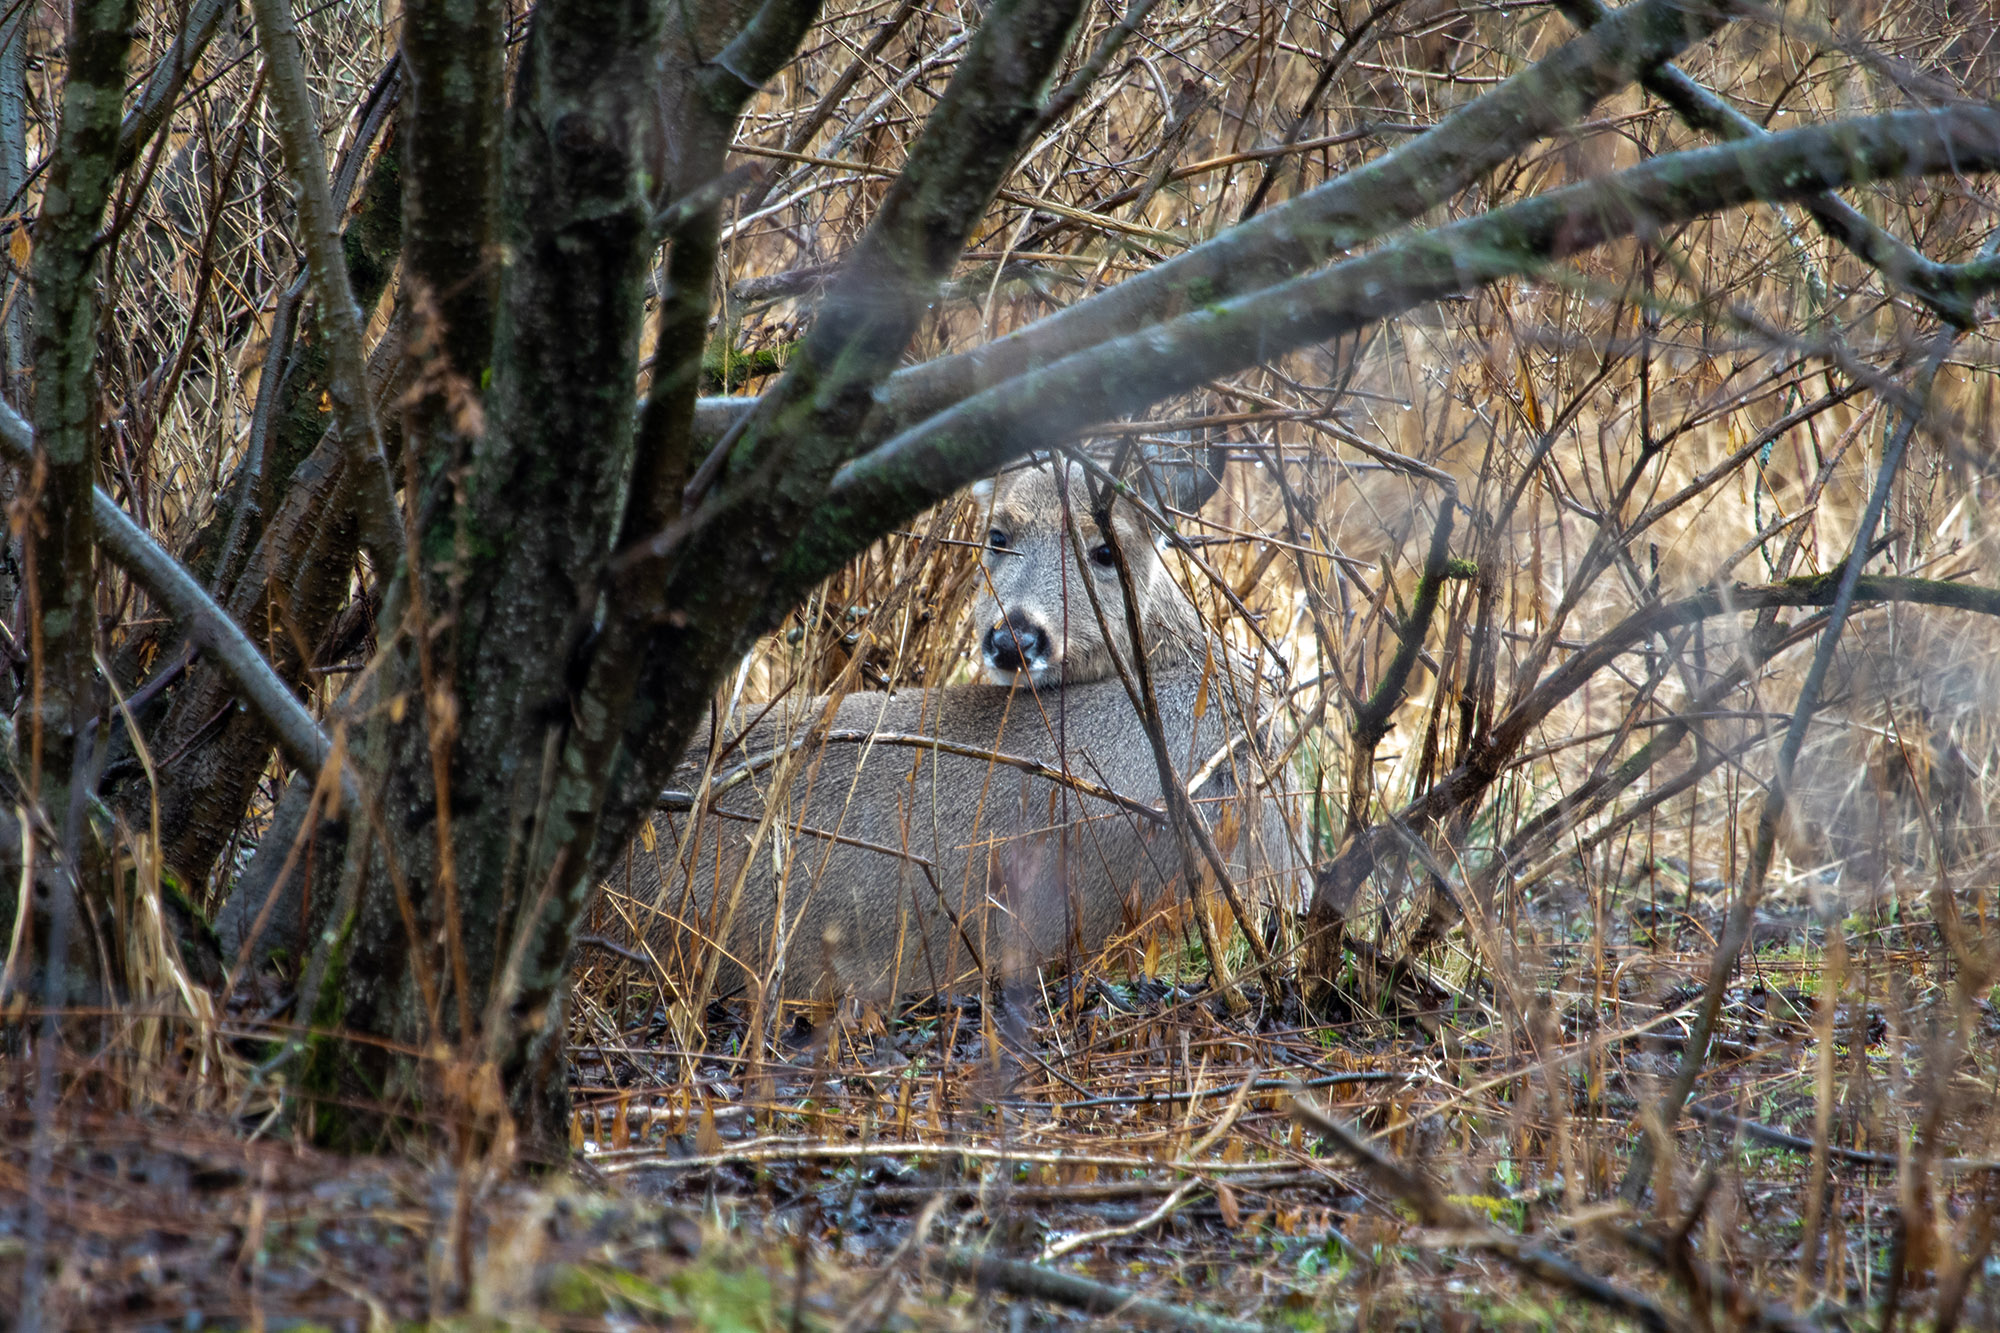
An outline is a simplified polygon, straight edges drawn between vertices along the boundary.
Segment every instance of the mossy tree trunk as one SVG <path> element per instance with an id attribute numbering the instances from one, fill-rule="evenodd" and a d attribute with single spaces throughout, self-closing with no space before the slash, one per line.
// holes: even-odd
<path id="1" fill-rule="evenodd" d="M 29 925 L 36 945 L 29 951 L 44 967 L 37 996 L 52 1007 L 95 1002 L 108 981 L 95 886 L 97 868 L 87 816 L 91 789 L 91 750 L 101 700 L 95 679 L 97 594 L 92 496 L 97 466 L 97 267 L 102 259 L 99 234 L 115 180 L 124 78 L 137 0 L 81 0 L 72 7 L 60 125 L 35 232 L 32 268 L 36 304 L 32 323 L 33 417 L 39 449 L 31 486 L 33 519 L 24 541 L 28 569 L 30 686 L 25 734 L 26 786 L 48 819 L 57 840 L 55 872 L 36 877 Z"/>

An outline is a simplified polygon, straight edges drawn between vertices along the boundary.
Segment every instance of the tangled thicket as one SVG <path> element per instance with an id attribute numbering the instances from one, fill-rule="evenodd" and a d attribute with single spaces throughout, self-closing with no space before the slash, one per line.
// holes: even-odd
<path id="1" fill-rule="evenodd" d="M 943 1210 L 1079 1221 L 1110 1276 L 1125 1245 L 1226 1305 L 1444 1299 L 1393 1198 L 1472 1269 L 1502 1264 L 1644 1322 L 1797 1325 L 1827 1308 L 1922 1307 L 1941 1326 L 1995 1311 L 1996 792 L 1992 286 L 1997 18 L 1976 2 L 1809 4 L 1749 12 L 1697 3 L 1132 3 L 857 4 L 408 6 L 400 26 L 344 0 L 297 15 L 314 126 L 288 110 L 283 5 L 112 3 L 0 18 L 0 173 L 10 265 L 0 319 L 9 455 L 0 898 L 9 918 L 7 1059 L 25 1141 L 76 1108 L 293 1116 L 350 1146 L 409 1116 L 441 1131 L 466 1163 L 584 1146 L 612 1175 L 664 1172 L 667 1193 L 784 1196 L 803 1236 Z M 1315 877 L 1264 889 L 1257 941 L 1206 902 L 1224 957 L 1138 933 L 1012 1017 L 967 1008 L 823 1014 L 803 1048 L 783 1010 L 713 1011 L 637 950 L 649 905 L 589 891 L 634 833 L 717 688 L 730 704 L 964 679 L 979 524 L 946 495 L 997 462 L 1089 432 L 1104 441 L 1190 435 L 1228 447 L 1227 503 L 1182 524 L 1193 595 L 1220 634 L 1270 671 Z M 271 707 L 133 556 L 93 485 L 227 610 L 304 713 Z M 335 925 L 271 969 L 224 952 L 208 926 L 288 877 Z M 1288 1103 L 1294 1076 L 1451 1179 L 1450 1196 Z M 329 320 L 300 152 L 339 219 L 356 327 Z M 45 1221 L 52 1150 L 0 1166 Z M 958 1166 L 907 1180 L 894 1165 L 949 1146 Z M 1201 1241 L 1178 1259 L 1135 1239 L 1161 1226 Z M 109 1225 L 65 1220 L 80 1255 Z"/>

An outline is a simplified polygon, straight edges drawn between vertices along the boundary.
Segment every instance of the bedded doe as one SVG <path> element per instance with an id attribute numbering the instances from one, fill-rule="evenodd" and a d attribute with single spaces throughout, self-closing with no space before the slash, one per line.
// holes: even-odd
<path id="1" fill-rule="evenodd" d="M 1014 981 L 1045 965 L 1087 957 L 1158 904 L 1184 880 L 1180 848 L 1166 822 L 1157 760 L 1118 665 L 1132 650 L 1117 559 L 1093 519 L 1091 479 L 1078 463 L 1060 458 L 1006 474 L 975 490 L 990 519 L 978 613 L 985 681 L 892 693 L 869 692 L 773 710 L 708 770 L 705 798 L 656 816 L 650 848 L 634 844 L 626 890 L 659 911 L 649 940 L 671 976 L 693 986 L 708 965 L 721 995 L 764 977 L 783 995 L 829 997 L 850 991 L 872 998 L 946 989 L 987 973 Z M 1144 648 L 1171 760 L 1181 781 L 1200 778 L 1194 799 L 1237 881 L 1282 884 L 1295 863 L 1282 794 L 1266 790 L 1241 717 L 1256 695 L 1254 672 L 1209 633 L 1138 507 L 1120 496 L 1108 507 L 1138 605 Z M 1173 468 L 1150 495 L 1192 512 L 1217 491 L 1220 465 Z M 689 795 L 703 789 L 704 766 L 690 761 L 677 782 Z"/>

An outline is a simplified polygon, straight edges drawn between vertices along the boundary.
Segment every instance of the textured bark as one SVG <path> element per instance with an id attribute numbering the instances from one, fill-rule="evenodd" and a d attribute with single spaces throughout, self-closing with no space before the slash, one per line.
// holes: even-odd
<path id="1" fill-rule="evenodd" d="M 442 364 L 427 367 L 427 377 L 454 375 L 477 387 L 490 361 L 499 264 L 495 252 L 503 104 L 500 97 L 506 6 L 497 0 L 425 0 L 405 6 L 401 45 L 409 74 L 403 252 L 406 290 L 424 291 L 437 327 L 425 340 L 435 345 Z M 441 396 L 434 391 L 425 397 L 436 404 Z"/>
<path id="2" fill-rule="evenodd" d="M 27 722 L 28 786 L 56 824 L 68 872 L 36 884 L 30 949 L 44 973 L 39 994 L 54 1007 L 87 1000 L 100 982 L 91 940 L 90 871 L 82 864 L 89 833 L 82 827 L 88 794 L 79 749 L 96 711 L 94 678 L 95 600 L 93 496 L 98 408 L 95 369 L 97 310 L 94 276 L 99 250 L 97 238 L 113 183 L 124 77 L 135 7 L 133 0 L 81 0 L 73 7 L 60 127 L 36 228 L 32 272 L 36 304 L 33 322 L 34 414 L 38 442 L 33 521 L 27 538 L 32 588 L 29 632 L 33 679 Z"/>
<path id="3" fill-rule="evenodd" d="M 244 508 L 238 540 L 249 553 L 240 570 L 221 587 L 227 608 L 293 689 L 300 689 L 333 620 L 345 603 L 358 549 L 358 532 L 346 491 L 341 455 L 318 406 L 326 385 L 324 342 L 310 336 L 298 345 L 279 395 L 267 444 L 264 474 L 283 483 L 250 486 L 246 477 L 228 490 Z M 209 664 L 198 663 L 155 709 L 159 718 L 148 727 L 148 744 L 158 763 L 156 788 L 135 761 L 118 769 L 111 800 L 135 818 L 145 803 L 157 799 L 165 860 L 187 884 L 203 884 L 242 818 L 273 743 L 268 728 L 256 714 L 235 707 L 231 684 Z M 379 298 L 394 267 L 402 192 L 398 150 L 392 141 L 379 159 L 342 245 L 357 299 L 369 306 Z M 221 506 L 185 558 L 196 571 L 210 571 L 239 511 L 233 504 Z M 378 402 L 394 382 L 394 343 L 379 351 L 370 372 Z M 171 655 L 185 639 L 177 630 L 162 651 Z"/>
<path id="4" fill-rule="evenodd" d="M 392 844 L 386 854 L 364 826 L 350 840 L 349 862 L 369 867 L 353 905 L 344 970 L 333 970 L 319 991 L 347 1027 L 423 1044 L 444 1041 L 495 1059 L 508 1086 L 548 1095 L 519 1105 L 530 1139 L 563 1142 L 561 1057 L 560 1030 L 549 1031 L 550 997 L 563 979 L 580 871 L 563 849 L 588 822 L 603 776 L 550 767 L 571 726 L 606 725 L 593 701 L 573 698 L 570 664 L 597 611 L 596 577 L 609 555 L 631 460 L 633 384 L 654 206 L 645 182 L 652 118 L 646 96 L 665 5 L 638 0 L 558 3 L 539 8 L 520 67 L 505 143 L 509 193 L 502 225 L 510 260 L 503 278 L 490 394 L 465 477 L 440 476 L 423 500 L 419 579 L 399 576 L 384 614 L 397 636 L 382 669 L 381 697 L 408 699 L 405 709 L 378 712 L 367 735 L 367 752 L 386 762 L 382 803 Z M 426 1092 L 418 1075 L 371 1046 L 355 1048 L 341 1077 L 380 1092 Z M 448 626 L 411 588 L 456 590 Z"/>
<path id="5" fill-rule="evenodd" d="M 297 467 L 285 495 L 226 606 L 233 618 L 250 634 L 286 684 L 301 693 L 328 625 L 347 601 L 358 544 L 358 526 L 345 500 L 346 472 L 337 446 L 331 440 Z M 228 679 L 205 662 L 174 695 L 149 744 L 161 759 L 157 789 L 148 786 L 142 769 L 120 794 L 132 809 L 157 794 L 165 860 L 187 884 L 204 883 L 240 822 L 274 744 L 268 726 L 259 715 L 238 707 Z"/>
<path id="6" fill-rule="evenodd" d="M 322 1013 L 373 1031 L 429 1041 L 442 1037 L 435 980 L 448 953 L 456 1001 L 451 1036 L 468 1036 L 474 974 L 484 988 L 497 950 L 486 929 L 503 909 L 474 897 L 477 919 L 468 926 L 454 889 L 451 759 L 458 694 L 454 677 L 464 609 L 456 595 L 468 579 L 492 574 L 514 545 L 503 535 L 464 561 L 468 511 L 458 487 L 484 447 L 505 439 L 509 422 L 488 424 L 485 390 L 492 372 L 500 277 L 505 8 L 488 0 L 427 0 L 406 10 L 403 40 L 410 81 L 402 239 L 402 312 L 408 328 L 410 388 L 400 396 L 406 531 L 414 537 L 398 567 L 384 570 L 382 624 L 393 645 L 377 692 L 347 704 L 352 713 L 383 697 L 422 701 L 407 709 L 408 726 L 377 717 L 367 739 L 387 810 L 400 812 L 387 848 L 373 847 L 365 820 L 349 833 L 344 874 L 359 894 L 334 904 L 330 882 L 315 907 L 351 919 L 358 901 L 361 923 L 351 940 L 369 987 L 362 1004 L 342 1014 L 335 1007 L 344 977 L 324 956 L 314 960 L 309 989 L 319 991 Z M 365 1083 L 412 1087 L 406 1070 L 386 1070 L 379 1064 L 358 1072 Z M 409 953 L 412 922 L 434 946 L 443 932 L 449 947 Z M 369 968 L 375 957 L 418 969 L 422 980 Z M 541 22 L 523 67 L 524 88 L 541 50 Z M 534 522 L 534 505 L 509 496 L 519 522 Z M 587 243 L 577 247 L 587 262 L 617 263 Z M 468 969 L 462 940 L 474 938 L 479 962 Z M 308 829 L 307 835 L 333 847 L 333 829 Z M 496 651 L 474 631 L 469 652 Z M 608 312 L 593 308 L 583 318 L 605 320 Z M 365 1138 L 371 1128 L 359 1123 L 346 1127 Z M 335 1069 L 328 1076 L 349 1078 L 358 1071 Z"/>

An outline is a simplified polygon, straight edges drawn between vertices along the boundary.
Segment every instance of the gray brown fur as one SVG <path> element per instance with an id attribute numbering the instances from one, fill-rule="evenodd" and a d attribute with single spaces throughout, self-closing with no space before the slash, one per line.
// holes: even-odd
<path id="1" fill-rule="evenodd" d="M 1119 577 L 1089 555 L 1099 544 L 1082 470 L 1066 464 L 1061 482 L 1050 465 L 1009 474 L 984 494 L 1007 548 L 983 555 L 988 588 L 979 610 L 989 683 L 843 697 L 827 722 L 824 699 L 757 725 L 713 770 L 713 782 L 748 763 L 755 776 L 728 788 L 713 804 L 740 817 L 670 813 L 656 818 L 653 850 L 633 847 L 630 891 L 661 911 L 650 941 L 671 975 L 693 987 L 712 939 L 727 941 L 715 978 L 720 994 L 772 973 L 782 953 L 781 994 L 829 996 L 851 990 L 873 998 L 956 987 L 981 967 L 1009 980 L 1063 959 L 1086 958 L 1156 905 L 1181 881 L 1180 850 L 1158 820 L 1011 766 L 909 745 L 820 739 L 845 734 L 920 736 L 1042 762 L 1156 809 L 1163 805 L 1156 761 L 1112 657 L 1129 651 Z M 1207 635 L 1137 513 L 1121 501 L 1112 519 L 1140 598 L 1149 665 L 1172 759 L 1183 780 L 1210 760 L 1237 730 L 1227 698 L 1246 692 L 1251 681 Z M 1292 842 L 1276 802 L 1250 790 L 1245 746 L 1196 795 L 1239 875 L 1290 870 Z M 1114 635 L 1106 637 L 1079 580 L 1089 578 Z M 760 841 L 758 823 L 775 795 L 783 800 Z M 690 765 L 681 780 L 692 791 L 703 775 Z M 1044 651 L 1024 661 L 1023 638 Z"/>

